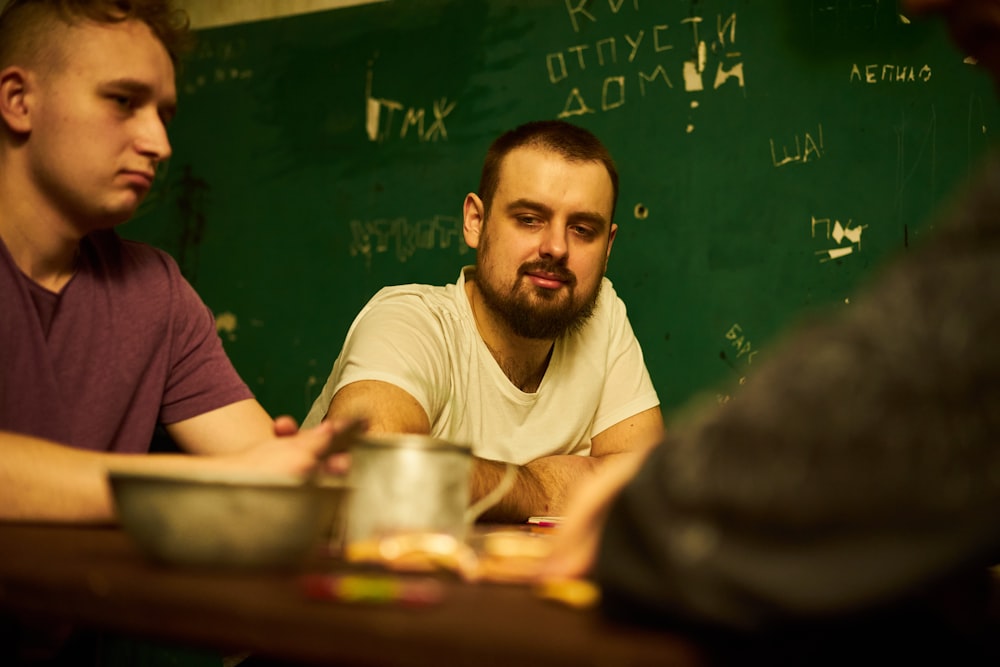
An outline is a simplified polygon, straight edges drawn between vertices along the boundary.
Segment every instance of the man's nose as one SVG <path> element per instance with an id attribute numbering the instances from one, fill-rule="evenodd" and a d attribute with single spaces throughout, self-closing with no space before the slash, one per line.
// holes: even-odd
<path id="1" fill-rule="evenodd" d="M 563 258 L 567 252 L 567 230 L 566 225 L 554 222 L 550 222 L 545 229 L 539 250 L 541 255 L 558 258 Z"/>
<path id="2" fill-rule="evenodd" d="M 137 151 L 148 157 L 154 162 L 162 162 L 171 156 L 172 150 L 165 124 L 158 114 L 150 111 L 143 120 L 135 143 Z"/>

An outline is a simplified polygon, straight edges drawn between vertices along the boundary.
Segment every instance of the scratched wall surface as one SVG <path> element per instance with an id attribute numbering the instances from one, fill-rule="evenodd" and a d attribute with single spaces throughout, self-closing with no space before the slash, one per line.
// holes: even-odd
<path id="1" fill-rule="evenodd" d="M 171 128 L 175 154 L 139 215 L 122 232 L 170 250 L 217 317 L 219 332 L 235 365 L 269 411 L 302 417 L 317 394 L 356 312 L 382 285 L 410 282 L 450 283 L 474 257 L 461 238 L 461 202 L 477 186 L 481 158 L 494 136 L 526 120 L 561 117 L 582 124 L 603 138 L 619 162 L 622 184 L 616 222 L 621 225 L 608 272 L 626 303 L 668 416 L 697 391 L 724 398 L 789 324 L 810 310 L 849 307 L 850 296 L 884 261 L 919 240 L 929 227 L 928 217 L 964 181 L 993 141 L 998 106 L 986 75 L 954 50 L 940 24 L 906 20 L 892 0 L 488 0 L 391 1 L 383 3 L 201 31 L 198 48 L 179 75 L 180 113 Z"/>

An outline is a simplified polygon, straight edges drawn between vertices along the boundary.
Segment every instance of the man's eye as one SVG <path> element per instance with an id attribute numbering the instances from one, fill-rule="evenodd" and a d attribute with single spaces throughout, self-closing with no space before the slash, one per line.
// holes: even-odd
<path id="1" fill-rule="evenodd" d="M 130 96 L 120 95 L 113 95 L 111 98 L 115 104 L 125 109 L 131 109 L 133 106 L 133 100 Z"/>
<path id="2" fill-rule="evenodd" d="M 591 227 L 577 225 L 570 228 L 579 236 L 587 239 L 592 238 L 597 234 Z"/>
<path id="3" fill-rule="evenodd" d="M 529 225 L 533 225 L 538 224 L 539 220 L 536 216 L 530 215 L 520 215 L 516 217 L 521 224 Z"/>

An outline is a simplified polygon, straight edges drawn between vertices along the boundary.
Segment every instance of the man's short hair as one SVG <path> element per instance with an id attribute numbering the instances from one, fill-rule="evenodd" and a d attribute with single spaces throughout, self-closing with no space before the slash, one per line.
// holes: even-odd
<path id="1" fill-rule="evenodd" d="M 138 20 L 147 24 L 167 50 L 175 66 L 183 55 L 191 49 L 193 41 L 188 15 L 182 10 L 174 7 L 171 0 L 6 0 L 0 13 L 0 69 L 46 51 L 46 38 L 52 21 L 59 21 L 67 25 L 74 25 L 79 22 L 114 23 L 130 20 Z"/>
<path id="2" fill-rule="evenodd" d="M 478 193 L 483 202 L 487 217 L 498 186 L 502 161 L 513 150 L 522 147 L 535 147 L 554 152 L 572 162 L 601 162 L 607 170 L 612 183 L 613 193 L 611 220 L 613 220 L 619 189 L 619 179 L 616 166 L 608 150 L 594 134 L 584 128 L 559 120 L 544 120 L 525 123 L 503 134 L 494 141 L 487 152 L 482 171 Z"/>

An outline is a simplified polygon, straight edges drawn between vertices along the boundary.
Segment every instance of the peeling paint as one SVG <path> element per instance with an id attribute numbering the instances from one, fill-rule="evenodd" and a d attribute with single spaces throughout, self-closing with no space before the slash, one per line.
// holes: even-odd
<path id="1" fill-rule="evenodd" d="M 238 327 L 238 321 L 236 315 L 230 312 L 224 312 L 217 315 L 215 319 L 217 333 L 224 334 L 226 339 L 233 342 L 236 338 L 235 332 Z"/>

